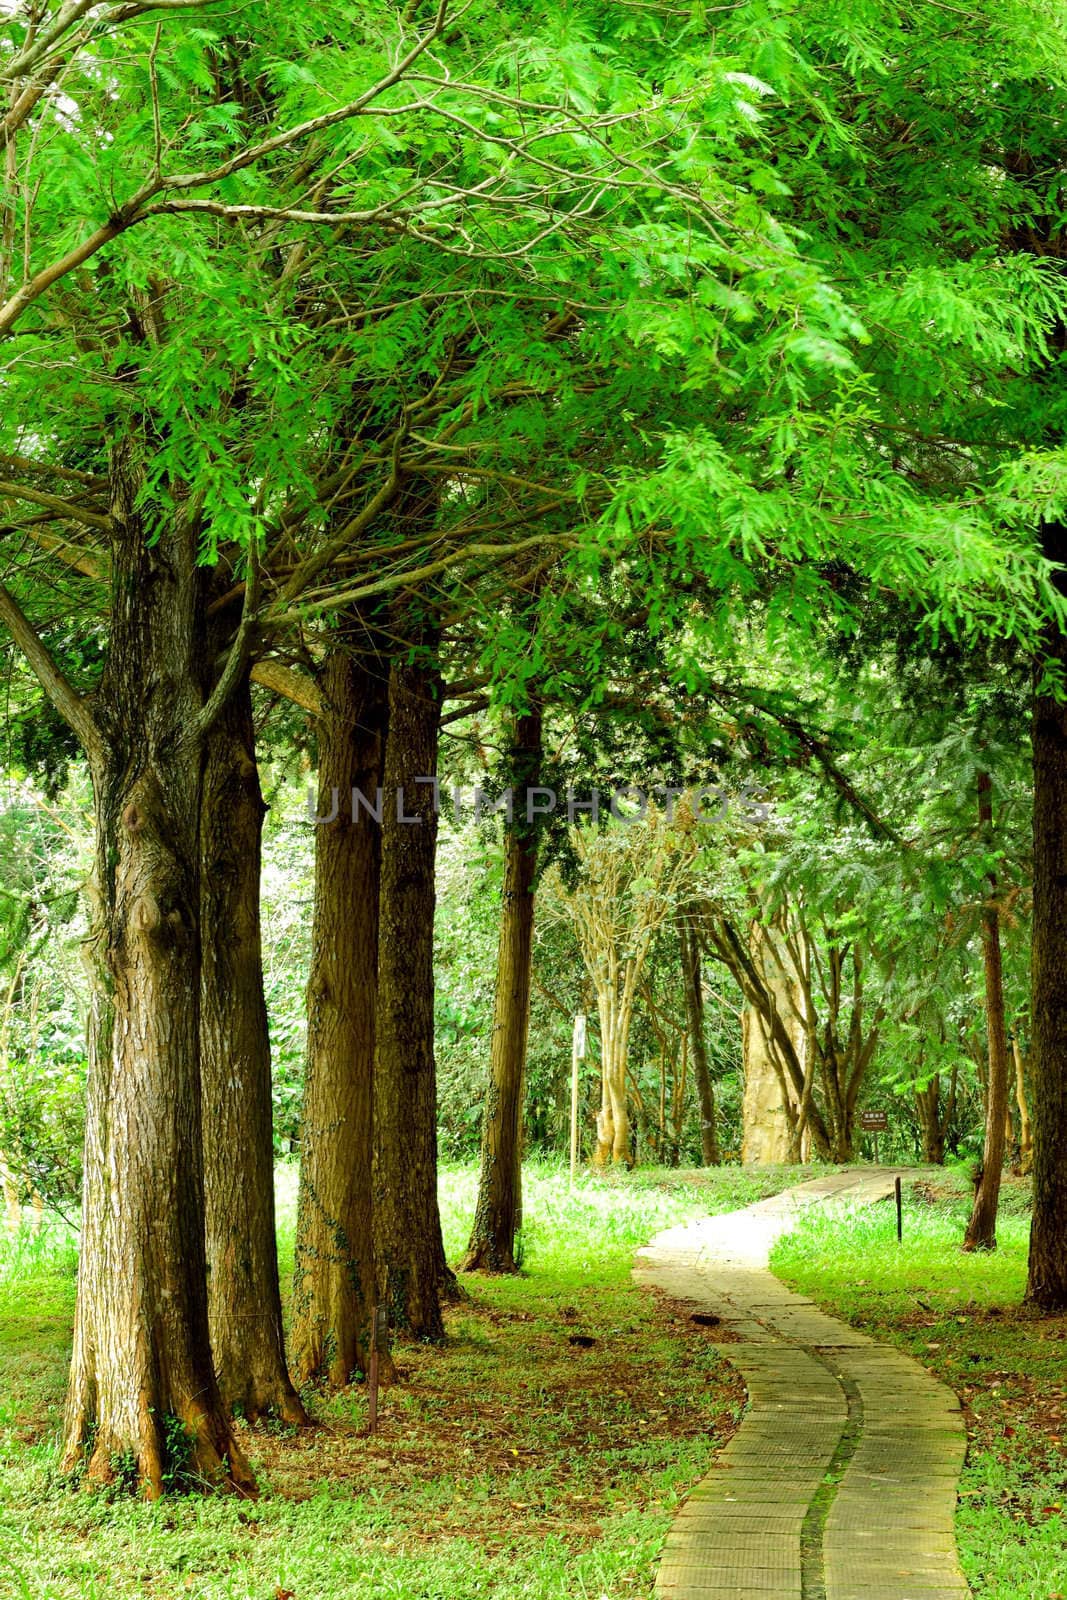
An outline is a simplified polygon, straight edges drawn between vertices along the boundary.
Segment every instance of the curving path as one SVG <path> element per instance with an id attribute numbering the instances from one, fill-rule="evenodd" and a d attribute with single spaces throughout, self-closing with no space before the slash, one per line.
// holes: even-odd
<path id="1" fill-rule="evenodd" d="M 910 1358 L 822 1313 L 811 1301 L 786 1289 L 767 1267 L 771 1246 L 807 1204 L 867 1204 L 892 1195 L 895 1169 L 854 1169 L 805 1184 L 743 1210 L 668 1230 L 639 1253 L 636 1278 L 721 1319 L 725 1336 L 720 1351 L 744 1376 L 750 1401 L 741 1427 L 681 1509 L 667 1536 L 657 1577 L 656 1595 L 671 1600 L 963 1600 L 969 1592 L 957 1560 L 954 1536 L 955 1489 L 967 1446 L 958 1398 Z"/>

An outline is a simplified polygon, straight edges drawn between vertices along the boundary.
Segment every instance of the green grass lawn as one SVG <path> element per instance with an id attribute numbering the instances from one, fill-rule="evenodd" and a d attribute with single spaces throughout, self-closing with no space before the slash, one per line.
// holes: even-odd
<path id="1" fill-rule="evenodd" d="M 970 1206 L 966 1181 L 950 1173 L 935 1191 L 921 1185 L 907 1189 L 903 1246 L 897 1246 L 893 1206 L 878 1206 L 840 1217 L 807 1212 L 795 1232 L 778 1242 L 772 1267 L 788 1283 L 864 1331 L 904 1348 L 958 1392 L 966 1408 L 970 1445 L 961 1490 L 957 1532 L 964 1569 L 975 1595 L 997 1600 L 1046 1600 L 1067 1594 L 1067 1316 L 1041 1318 L 1023 1309 L 1028 1229 L 1025 1189 L 1011 1184 L 1006 1191 L 996 1254 L 964 1254 L 959 1247 Z"/>
<path id="2" fill-rule="evenodd" d="M 469 1300 L 449 1314 L 445 1347 L 401 1347 L 401 1383 L 384 1397 L 382 1431 L 373 1442 L 361 1436 L 366 1404 L 361 1387 L 313 1403 L 320 1426 L 300 1436 L 261 1431 L 244 1434 L 264 1490 L 255 1504 L 228 1498 L 177 1498 L 155 1504 L 70 1489 L 55 1472 L 74 1294 L 75 1247 L 66 1232 L 0 1243 L 0 1593 L 26 1600 L 288 1600 L 471 1600 L 481 1596 L 596 1599 L 649 1594 L 655 1557 L 676 1505 L 736 1424 L 744 1390 L 699 1328 L 631 1285 L 632 1252 L 655 1231 L 696 1214 L 734 1208 L 785 1182 L 789 1174 L 754 1177 L 729 1169 L 711 1181 L 680 1173 L 581 1178 L 573 1193 L 560 1170 L 531 1167 L 527 1177 L 522 1277 L 508 1280 L 468 1278 Z M 449 1254 L 459 1255 L 474 1211 L 475 1174 L 460 1168 L 442 1176 L 442 1208 Z M 283 1169 L 280 1184 L 282 1265 L 291 1259 L 295 1174 Z M 570 1343 L 576 1334 L 596 1341 L 588 1348 Z"/>
<path id="3" fill-rule="evenodd" d="M 225 1498 L 176 1498 L 157 1505 L 70 1489 L 54 1472 L 74 1296 L 75 1248 L 69 1231 L 0 1240 L 0 1595 L 27 1600 L 335 1600 L 472 1600 L 478 1596 L 597 1600 L 650 1594 L 656 1555 L 674 1510 L 736 1424 L 744 1393 L 699 1326 L 630 1284 L 633 1251 L 659 1229 L 702 1213 L 733 1209 L 811 1175 L 810 1171 L 641 1171 L 602 1179 L 584 1173 L 572 1192 L 561 1169 L 531 1165 L 527 1174 L 522 1277 L 506 1280 L 467 1278 L 468 1301 L 449 1313 L 445 1347 L 403 1346 L 398 1354 L 402 1381 L 384 1397 L 382 1432 L 368 1441 L 362 1388 L 313 1401 L 319 1426 L 306 1434 L 244 1432 L 264 1490 L 252 1505 Z M 965 1179 L 949 1173 L 937 1189 L 908 1191 L 903 1248 L 897 1246 L 891 1206 L 836 1218 L 810 1212 L 774 1253 L 777 1272 L 846 1319 L 909 1350 L 962 1394 L 972 1443 L 962 1489 L 958 1538 L 975 1595 L 1020 1600 L 1067 1596 L 1067 1452 L 1064 1448 L 1067 1318 L 1041 1319 L 1021 1311 L 1026 1241 L 1025 1193 L 1009 1188 L 996 1256 L 965 1256 L 958 1248 L 968 1204 Z M 475 1173 L 459 1167 L 442 1175 L 441 1199 L 448 1252 L 460 1254 L 474 1209 Z M 291 1263 L 296 1171 L 279 1173 L 282 1268 Z"/>

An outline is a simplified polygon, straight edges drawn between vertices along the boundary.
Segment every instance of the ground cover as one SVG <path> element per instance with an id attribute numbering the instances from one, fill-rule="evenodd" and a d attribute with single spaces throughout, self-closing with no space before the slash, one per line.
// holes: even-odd
<path id="1" fill-rule="evenodd" d="M 150 1507 L 126 1496 L 76 1494 L 55 1471 L 74 1291 L 75 1247 L 69 1231 L 7 1240 L 0 1252 L 0 1590 L 25 1600 L 324 1600 L 470 1600 L 486 1596 L 596 1600 L 649 1593 L 657 1553 L 675 1508 L 738 1422 L 744 1390 L 710 1343 L 711 1334 L 678 1310 L 638 1291 L 629 1280 L 633 1253 L 654 1231 L 710 1209 L 728 1210 L 766 1190 L 767 1181 L 731 1171 L 696 1187 L 676 1173 L 581 1178 L 573 1192 L 561 1169 L 532 1167 L 527 1180 L 522 1277 L 504 1280 L 470 1277 L 467 1300 L 449 1313 L 446 1346 L 401 1348 L 402 1382 L 384 1398 L 380 1435 L 365 1439 L 366 1405 L 363 1387 L 312 1400 L 319 1425 L 311 1433 L 244 1432 L 264 1491 L 255 1503 L 182 1494 Z M 473 1210 L 476 1173 L 460 1167 L 442 1175 L 442 1206 L 449 1253 L 460 1254 Z M 280 1174 L 280 1237 L 284 1270 L 292 1254 L 294 1172 Z"/>

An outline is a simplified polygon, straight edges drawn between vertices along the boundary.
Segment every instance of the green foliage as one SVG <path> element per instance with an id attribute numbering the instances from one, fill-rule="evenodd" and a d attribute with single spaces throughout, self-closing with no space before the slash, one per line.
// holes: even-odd
<path id="1" fill-rule="evenodd" d="M 80 774 L 74 773 L 53 803 L 15 769 L 9 769 L 7 802 L 0 808 L 0 864 L 4 886 L 0 899 L 0 1145 L 7 1161 L 8 1180 L 19 1201 L 26 1203 L 35 1195 L 52 1205 L 76 1206 L 81 1180 L 87 986 L 78 945 L 86 932 L 77 887 L 87 868 L 89 842 Z"/>
<path id="2" fill-rule="evenodd" d="M 122 1451 L 113 1453 L 109 1458 L 108 1465 L 113 1478 L 114 1493 L 132 1496 L 137 1493 L 140 1486 L 140 1475 L 136 1453 L 131 1446 Z"/>
<path id="3" fill-rule="evenodd" d="M 65 1211 L 77 1209 L 81 1191 L 86 1071 L 84 1059 L 56 1057 L 40 1053 L 30 1062 L 8 1059 L 0 1075 L 0 1148 L 7 1157 L 11 1187 L 23 1206 L 38 1198 Z"/>
<path id="4" fill-rule="evenodd" d="M 160 1419 L 163 1444 L 163 1457 L 162 1480 L 166 1493 L 180 1493 L 201 1487 L 191 1469 L 194 1441 L 193 1436 L 181 1419 L 168 1412 Z"/>

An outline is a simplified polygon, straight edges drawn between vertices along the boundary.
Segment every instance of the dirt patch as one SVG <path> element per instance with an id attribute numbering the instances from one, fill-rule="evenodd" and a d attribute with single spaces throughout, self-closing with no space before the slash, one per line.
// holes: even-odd
<path id="1" fill-rule="evenodd" d="M 443 1347 L 403 1346 L 399 1358 L 404 1380 L 382 1396 L 380 1431 L 373 1439 L 365 1434 L 365 1392 L 359 1384 L 319 1407 L 322 1420 L 315 1429 L 291 1437 L 246 1428 L 243 1438 L 274 1493 L 299 1502 L 320 1491 L 324 1479 L 385 1508 L 405 1540 L 463 1534 L 493 1546 L 514 1533 L 515 1513 L 521 1511 L 524 1537 L 560 1536 L 576 1549 L 599 1538 L 601 1518 L 618 1512 L 620 1501 L 649 1508 L 669 1502 L 682 1486 L 675 1481 L 665 1501 L 665 1473 L 694 1440 L 721 1447 L 736 1429 L 745 1396 L 742 1382 L 714 1348 L 724 1330 L 692 1324 L 692 1311 L 630 1289 L 576 1296 L 573 1304 L 544 1306 L 542 1314 L 506 1310 L 480 1302 L 481 1285 L 472 1285 L 472 1298 L 445 1316 L 449 1340 Z M 432 1485 L 434 1503 L 431 1527 L 415 1509 Z"/>
<path id="2" fill-rule="evenodd" d="M 647 1291 L 658 1306 L 665 1320 L 665 1324 L 676 1337 L 698 1338 L 714 1346 L 743 1342 L 742 1336 L 733 1330 L 727 1322 L 704 1311 L 697 1302 L 677 1299 L 668 1295 L 654 1284 Z M 737 1384 L 743 1396 L 745 1388 L 738 1377 Z"/>

